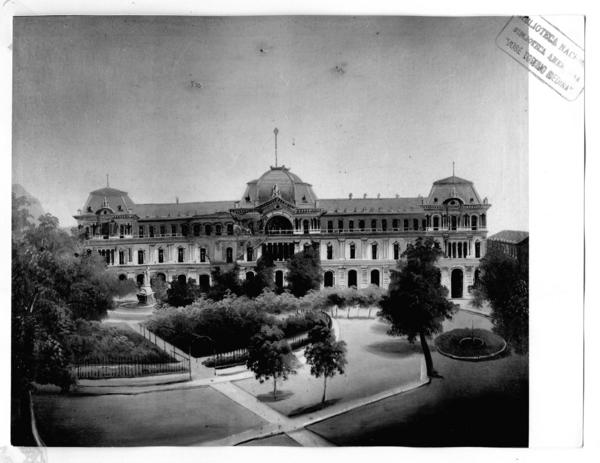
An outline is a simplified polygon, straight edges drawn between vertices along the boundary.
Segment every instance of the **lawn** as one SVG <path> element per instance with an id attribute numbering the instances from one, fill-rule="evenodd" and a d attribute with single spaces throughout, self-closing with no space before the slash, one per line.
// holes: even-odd
<path id="1" fill-rule="evenodd" d="M 392 337 L 386 334 L 387 325 L 376 319 L 347 319 L 342 317 L 338 319 L 341 339 L 347 342 L 348 346 L 346 373 L 328 380 L 327 397 L 331 403 L 335 403 L 372 395 L 379 392 L 418 380 L 420 376 L 420 367 L 422 355 L 419 346 L 409 344 L 404 338 Z M 305 363 L 301 350 L 299 356 L 300 364 L 297 373 L 284 382 L 279 382 L 278 386 L 281 390 L 281 398 L 273 402 L 270 395 L 272 388 L 272 380 L 261 384 L 256 379 L 237 380 L 236 385 L 249 392 L 279 412 L 289 416 L 293 416 L 320 402 L 323 388 L 323 378 L 316 379 L 310 375 L 310 368 Z"/>
<path id="2" fill-rule="evenodd" d="M 75 364 L 87 361 L 97 361 L 109 363 L 113 360 L 128 358 L 134 358 L 138 361 L 160 363 L 173 362 L 172 358 L 142 336 L 123 323 L 117 324 L 102 324 L 98 322 L 79 320 L 77 325 L 75 333 L 69 336 L 69 344 L 73 354 Z"/>
<path id="3" fill-rule="evenodd" d="M 450 359 L 433 351 L 434 366 L 444 379 L 434 379 L 430 385 L 371 404 L 313 425 L 309 429 L 337 445 L 467 446 L 527 446 L 528 440 L 528 357 L 511 354 L 494 360 L 473 363 Z M 490 319 L 461 311 L 456 314 L 453 321 L 444 323 L 445 330 L 469 327 L 491 329 Z"/>
<path id="4" fill-rule="evenodd" d="M 148 446 L 187 445 L 219 439 L 266 423 L 265 421 L 212 388 L 200 388 L 147 393 L 134 395 L 72 396 L 50 394 L 35 395 L 33 399 L 38 428 L 42 438 L 47 446 Z"/>

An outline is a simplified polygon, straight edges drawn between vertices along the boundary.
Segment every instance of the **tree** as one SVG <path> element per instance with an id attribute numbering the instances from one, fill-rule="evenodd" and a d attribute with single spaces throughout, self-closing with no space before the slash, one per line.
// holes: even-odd
<path id="1" fill-rule="evenodd" d="M 174 279 L 167 290 L 167 300 L 168 304 L 177 307 L 187 306 L 193 303 L 199 294 L 199 289 L 194 281 L 189 281 Z"/>
<path id="2" fill-rule="evenodd" d="M 517 353 L 528 353 L 528 327 L 529 321 L 528 274 L 526 265 L 520 265 L 518 261 L 498 251 L 490 251 L 480 262 L 479 268 L 481 276 L 476 292 L 474 304 L 479 306 L 484 299 L 489 301 L 492 311 L 491 315 L 493 326 L 493 331 L 502 336 Z"/>
<path id="3" fill-rule="evenodd" d="M 278 327 L 267 325 L 263 325 L 258 333 L 252 337 L 248 349 L 248 353 L 247 367 L 254 372 L 255 376 L 261 383 L 273 377 L 273 399 L 276 400 L 277 386 L 277 379 L 280 378 L 286 380 L 290 374 L 296 374 L 294 367 L 295 359 L 289 344 L 284 338 L 284 333 Z"/>
<path id="4" fill-rule="evenodd" d="M 442 330 L 442 323 L 444 319 L 450 319 L 456 309 L 455 305 L 447 299 L 448 290 L 440 284 L 441 274 L 435 263 L 442 253 L 431 238 L 424 239 L 418 237 L 414 244 L 409 244 L 402 256 L 405 260 L 399 261 L 398 270 L 392 272 L 391 281 L 387 293 L 382 300 L 379 315 L 391 324 L 389 333 L 393 335 L 406 335 L 409 342 L 413 343 L 418 335 L 426 362 L 428 376 L 436 376 L 430 350 L 426 338 Z"/>
<path id="5" fill-rule="evenodd" d="M 297 297 L 302 297 L 309 291 L 313 289 L 319 289 L 322 279 L 322 274 L 319 253 L 312 247 L 308 247 L 301 252 L 294 254 L 287 264 L 288 269 L 287 280 L 289 284 L 291 292 Z"/>
<path id="6" fill-rule="evenodd" d="M 24 196 L 16 196 L 14 192 L 12 194 L 12 227 L 13 239 L 20 239 L 28 228 L 32 227 L 32 216 L 27 208 L 30 204 L 28 199 Z"/>
<path id="7" fill-rule="evenodd" d="M 333 377 L 336 373 L 343 374 L 347 362 L 346 357 L 346 343 L 343 341 L 336 341 L 332 329 L 328 326 L 326 321 L 321 318 L 309 332 L 309 344 L 305 350 L 305 355 L 307 362 L 311 367 L 311 374 L 317 378 L 323 375 L 324 381 L 324 386 L 321 404 L 326 402 L 327 377 Z"/>
<path id="8" fill-rule="evenodd" d="M 239 267 L 236 263 L 232 268 L 223 272 L 221 271 L 220 267 L 216 267 L 211 273 L 212 279 L 212 285 L 208 292 L 208 298 L 212 299 L 216 301 L 221 300 L 225 297 L 228 292 L 230 292 L 238 296 L 243 294 L 243 288 L 238 276 L 239 272 Z"/>
<path id="9" fill-rule="evenodd" d="M 253 278 L 245 279 L 243 286 L 244 294 L 253 298 L 259 296 L 266 288 L 271 290 L 275 287 L 273 276 L 274 261 L 271 255 L 268 253 L 263 253 L 257 262 L 256 269 L 256 274 Z"/>

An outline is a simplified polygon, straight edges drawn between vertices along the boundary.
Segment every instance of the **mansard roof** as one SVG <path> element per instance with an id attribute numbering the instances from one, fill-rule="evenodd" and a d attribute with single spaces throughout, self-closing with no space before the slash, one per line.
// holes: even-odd
<path id="1" fill-rule="evenodd" d="M 331 215 L 338 213 L 394 213 L 401 213 L 422 212 L 421 206 L 423 202 L 423 198 L 415 197 L 417 198 L 410 197 L 406 198 L 364 198 L 330 199 L 322 199 L 318 201 L 318 207 L 325 210 Z"/>
<path id="2" fill-rule="evenodd" d="M 83 210 L 86 214 L 90 212 L 95 213 L 101 209 L 107 208 L 115 211 L 121 211 L 126 212 L 134 207 L 134 203 L 129 197 L 127 192 L 113 188 L 105 187 L 91 192 L 88 197 L 84 205 Z"/>
<path id="3" fill-rule="evenodd" d="M 135 204 L 134 211 L 140 219 L 155 218 L 166 218 L 189 217 L 199 215 L 209 215 L 213 214 L 226 213 L 234 207 L 234 201 L 208 201 L 204 202 L 170 203 Z"/>

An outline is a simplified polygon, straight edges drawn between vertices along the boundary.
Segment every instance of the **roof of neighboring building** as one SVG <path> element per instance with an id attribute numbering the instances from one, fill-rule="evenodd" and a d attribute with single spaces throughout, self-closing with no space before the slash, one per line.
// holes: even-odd
<path id="1" fill-rule="evenodd" d="M 342 213 L 366 213 L 389 212 L 422 212 L 421 206 L 424 198 L 410 198 L 369 198 L 335 199 L 323 199 L 318 201 L 318 207 L 326 210 L 329 214 Z"/>
<path id="2" fill-rule="evenodd" d="M 513 244 L 518 244 L 522 242 L 529 237 L 529 232 L 525 231 L 505 230 L 501 231 L 488 237 L 488 240 L 496 241 L 500 241 Z"/>

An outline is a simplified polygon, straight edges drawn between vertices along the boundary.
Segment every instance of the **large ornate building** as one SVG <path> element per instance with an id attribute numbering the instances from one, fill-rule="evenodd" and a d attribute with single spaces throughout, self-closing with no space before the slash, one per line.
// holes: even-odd
<path id="1" fill-rule="evenodd" d="M 311 186 L 285 166 L 271 168 L 257 179 L 248 182 L 240 201 L 229 201 L 156 204 L 137 204 L 123 191 L 108 187 L 92 191 L 76 217 L 88 252 L 99 252 L 120 278 L 134 278 L 141 284 L 147 271 L 151 278 L 162 278 L 169 281 L 175 278 L 193 279 L 206 289 L 211 283 L 211 271 L 217 267 L 222 269 L 239 264 L 241 279 L 253 277 L 256 264 L 262 253 L 268 251 L 276 259 L 275 278 L 277 286 L 285 285 L 286 259 L 308 245 L 320 250 L 324 286 L 355 287 L 362 288 L 372 284 L 387 287 L 392 269 L 409 243 L 419 237 L 432 236 L 444 252 L 444 257 L 438 261 L 442 274 L 442 283 L 449 288 L 453 298 L 466 297 L 477 276 L 478 261 L 485 254 L 487 199 L 481 199 L 472 182 L 453 176 L 434 182 L 428 197 L 394 198 L 370 198 L 318 199 Z"/>

